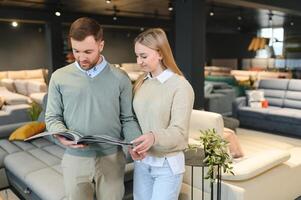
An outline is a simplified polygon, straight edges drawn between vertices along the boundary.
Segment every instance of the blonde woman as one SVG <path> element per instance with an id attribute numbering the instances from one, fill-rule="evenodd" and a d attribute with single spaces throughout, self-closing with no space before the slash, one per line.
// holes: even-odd
<path id="1" fill-rule="evenodd" d="M 139 123 L 144 134 L 133 141 L 137 146 L 129 151 L 135 161 L 134 182 L 134 199 L 139 200 L 176 200 L 178 197 L 185 168 L 184 157 L 183 151 L 186 147 L 188 142 L 188 134 L 189 122 L 194 100 L 194 93 L 191 86 L 177 66 L 165 33 L 162 29 L 157 28 L 155 29 L 150 29 L 138 35 L 135 41 L 135 51 L 137 58 L 137 62 L 145 73 L 142 77 L 137 80 L 134 89 L 134 95 L 133 106 Z"/>

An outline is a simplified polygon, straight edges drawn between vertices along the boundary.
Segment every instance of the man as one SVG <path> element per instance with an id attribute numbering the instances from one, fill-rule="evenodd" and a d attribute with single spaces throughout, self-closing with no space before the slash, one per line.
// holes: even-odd
<path id="1" fill-rule="evenodd" d="M 142 133 L 134 117 L 132 110 L 132 86 L 130 81 L 126 74 L 109 64 L 101 54 L 104 46 L 102 27 L 95 20 L 88 18 L 81 18 L 72 23 L 69 34 L 74 56 L 77 61 L 58 70 L 52 74 L 49 86 L 48 102 L 46 112 L 46 123 L 48 131 L 60 131 L 73 130 L 79 132 L 84 135 L 95 135 L 100 134 L 131 141 Z M 125 156 L 120 146 L 106 144 L 84 145 L 75 145 L 71 142 L 61 137 L 56 137 L 63 145 L 67 146 L 62 162 L 64 181 L 67 199 L 72 200 L 93 200 L 94 194 L 98 200 L 121 200 L 124 193 L 124 180 Z"/>

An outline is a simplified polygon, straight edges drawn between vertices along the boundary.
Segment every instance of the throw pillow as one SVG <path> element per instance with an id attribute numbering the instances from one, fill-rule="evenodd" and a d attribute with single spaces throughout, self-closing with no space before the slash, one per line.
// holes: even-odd
<path id="1" fill-rule="evenodd" d="M 10 135 L 9 139 L 10 141 L 15 140 L 23 140 L 36 134 L 43 132 L 45 130 L 46 126 L 44 122 L 30 122 L 22 126 L 17 129 Z"/>
<path id="2" fill-rule="evenodd" d="M 226 128 L 224 128 L 223 136 L 225 140 L 229 142 L 229 150 L 232 157 L 233 158 L 240 158 L 244 156 L 243 152 L 238 139 L 234 131 L 230 129 Z"/>
<path id="3" fill-rule="evenodd" d="M 248 101 L 248 105 L 251 107 L 257 107 L 261 108 L 261 103 L 264 99 L 264 91 L 262 90 L 249 90 L 247 91 L 246 92 Z"/>

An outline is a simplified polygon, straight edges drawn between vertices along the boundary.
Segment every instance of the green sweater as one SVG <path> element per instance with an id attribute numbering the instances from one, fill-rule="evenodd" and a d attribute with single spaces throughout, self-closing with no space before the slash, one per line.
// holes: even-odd
<path id="1" fill-rule="evenodd" d="M 63 131 L 68 129 L 76 131 L 84 135 L 108 135 L 113 137 L 130 141 L 142 134 L 141 133 L 139 126 L 134 116 L 132 106 L 132 85 L 127 75 L 120 70 L 108 64 L 96 77 L 92 78 L 88 77 L 85 73 L 81 72 L 73 63 L 69 65 L 57 70 L 52 75 L 49 86 L 48 97 L 45 120 L 48 131 Z M 67 152 L 73 155 L 86 156 L 92 156 L 96 155 L 101 156 L 112 154 L 121 149 L 121 147 L 107 144 L 97 144 L 79 149 L 67 148 Z"/>

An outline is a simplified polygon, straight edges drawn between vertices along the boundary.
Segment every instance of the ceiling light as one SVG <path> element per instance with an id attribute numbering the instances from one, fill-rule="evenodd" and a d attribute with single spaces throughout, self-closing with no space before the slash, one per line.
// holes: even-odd
<path id="1" fill-rule="evenodd" d="M 212 16 L 214 16 L 215 15 L 213 5 L 210 9 L 209 15 Z"/>
<path id="2" fill-rule="evenodd" d="M 144 27 L 141 27 L 140 30 L 141 32 L 144 31 Z"/>
<path id="3" fill-rule="evenodd" d="M 294 22 L 292 20 L 290 23 L 291 26 L 294 26 Z"/>
<path id="4" fill-rule="evenodd" d="M 242 16 L 239 15 L 237 18 L 240 22 L 242 20 Z"/>
<path id="5" fill-rule="evenodd" d="M 106 0 L 106 3 L 109 4 L 111 3 L 111 0 Z"/>
<path id="6" fill-rule="evenodd" d="M 56 16 L 61 16 L 61 12 L 57 11 L 55 13 Z"/>
<path id="7" fill-rule="evenodd" d="M 114 4 L 113 8 L 113 12 L 114 10 L 113 15 L 113 19 L 115 22 L 118 18 L 117 17 L 117 11 L 118 11 L 116 6 Z"/>
<path id="8" fill-rule="evenodd" d="M 269 15 L 269 21 L 270 25 L 272 25 L 273 19 L 273 14 L 271 13 L 269 13 L 268 17 Z"/>
<path id="9" fill-rule="evenodd" d="M 173 11 L 173 6 L 171 0 L 168 4 L 168 9 L 169 11 Z"/>
<path id="10" fill-rule="evenodd" d="M 18 22 L 14 21 L 10 24 L 14 27 L 17 27 L 18 26 Z"/>
<path id="11" fill-rule="evenodd" d="M 237 30 L 240 31 L 241 29 L 240 25 L 239 27 L 238 25 Z"/>

